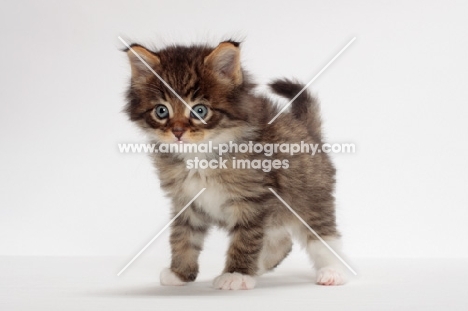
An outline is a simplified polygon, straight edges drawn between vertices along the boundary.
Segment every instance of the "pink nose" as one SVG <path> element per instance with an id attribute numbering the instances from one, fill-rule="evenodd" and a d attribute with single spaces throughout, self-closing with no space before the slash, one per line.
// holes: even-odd
<path id="1" fill-rule="evenodd" d="M 184 133 L 185 131 L 185 129 L 183 128 L 175 127 L 177 128 L 173 128 L 172 131 L 175 137 L 180 140 L 180 139 Z"/>

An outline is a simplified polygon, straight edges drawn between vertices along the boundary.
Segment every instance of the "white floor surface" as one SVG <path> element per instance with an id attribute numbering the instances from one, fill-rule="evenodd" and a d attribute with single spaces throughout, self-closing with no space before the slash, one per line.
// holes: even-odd
<path id="1" fill-rule="evenodd" d="M 326 310 L 468 310 L 468 259 L 354 259 L 352 263 L 360 275 L 342 287 L 326 287 L 315 285 L 312 270 L 306 262 L 295 258 L 288 259 L 274 272 L 259 278 L 256 289 L 249 291 L 224 291 L 211 289 L 211 281 L 222 267 L 221 263 L 202 266 L 200 275 L 195 283 L 182 287 L 164 287 L 159 284 L 159 270 L 166 264 L 161 260 L 142 256 L 119 277 L 115 274 L 128 262 L 129 258 L 75 257 L 0 257 L 0 310 L 198 310 Z"/>

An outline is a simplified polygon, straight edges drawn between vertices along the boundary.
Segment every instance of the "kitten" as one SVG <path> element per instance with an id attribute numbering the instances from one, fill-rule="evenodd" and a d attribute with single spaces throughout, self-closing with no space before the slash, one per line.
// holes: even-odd
<path id="1" fill-rule="evenodd" d="M 152 157 L 160 179 L 162 188 L 172 200 L 172 214 L 177 214 L 203 188 L 207 189 L 172 223 L 170 240 L 172 255 L 171 267 L 162 271 L 160 278 L 162 285 L 182 285 L 195 280 L 199 271 L 198 258 L 210 226 L 215 225 L 225 228 L 229 232 L 231 240 L 223 273 L 214 280 L 214 287 L 220 289 L 250 289 L 255 287 L 255 277 L 275 268 L 292 250 L 292 235 L 305 247 L 316 268 L 316 283 L 324 285 L 339 285 L 345 282 L 342 264 L 278 199 L 269 189 L 270 187 L 289 204 L 335 251 L 339 251 L 340 235 L 336 228 L 334 199 L 335 169 L 326 153 L 318 153 L 313 156 L 303 153 L 292 155 L 285 153 L 274 154 L 274 158 L 289 161 L 289 167 L 265 171 L 261 169 L 232 169 L 234 159 L 268 159 L 264 154 L 231 153 L 224 156 L 228 164 L 226 169 L 187 169 L 186 161 L 195 157 L 206 159 L 217 158 L 219 154 L 215 152 L 197 154 L 153 153 Z M 283 112 L 270 126 L 268 122 L 280 111 L 271 101 L 252 92 L 255 86 L 241 66 L 239 42 L 224 41 L 215 48 L 201 45 L 185 46 L 171 46 L 155 52 L 135 43 L 132 48 L 194 111 L 189 110 L 129 48 L 127 52 L 131 66 L 131 84 L 128 91 L 126 111 L 132 121 L 145 131 L 154 144 L 185 142 L 197 144 L 211 142 L 216 145 L 232 142 L 285 143 L 301 142 L 322 144 L 321 124 L 318 103 L 305 91 L 292 103 L 290 112 Z M 288 80 L 278 80 L 270 84 L 272 92 L 289 99 L 295 97 L 304 86 Z"/>

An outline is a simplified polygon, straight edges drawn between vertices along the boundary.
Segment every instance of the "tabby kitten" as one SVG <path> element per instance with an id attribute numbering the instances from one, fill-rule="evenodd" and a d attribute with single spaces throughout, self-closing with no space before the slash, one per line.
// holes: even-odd
<path id="1" fill-rule="evenodd" d="M 228 160 L 227 168 L 211 169 L 187 169 L 186 160 L 196 157 L 203 159 L 218 158 L 218 153 L 193 154 L 157 153 L 151 154 L 163 188 L 172 201 L 172 214 L 177 214 L 203 187 L 207 189 L 172 223 L 170 240 L 172 255 L 171 267 L 161 272 L 160 279 L 162 285 L 183 285 L 196 279 L 199 269 L 198 258 L 210 226 L 215 225 L 225 228 L 229 233 L 231 239 L 224 271 L 213 282 L 216 289 L 253 289 L 256 277 L 276 267 L 291 252 L 293 236 L 305 247 L 316 268 L 316 283 L 323 285 L 339 285 L 345 282 L 342 263 L 270 192 L 270 187 L 289 204 L 335 251 L 339 251 L 340 235 L 336 228 L 334 199 L 335 169 L 326 153 L 318 153 L 313 156 L 303 153 L 291 156 L 285 153 L 274 154 L 274 158 L 289 161 L 289 168 L 274 169 L 268 172 L 258 169 L 233 169 L 232 159 L 267 159 L 264 154 L 231 153 L 223 157 Z M 205 45 L 171 46 L 155 52 L 135 43 L 131 47 L 193 110 L 188 109 L 131 50 L 127 50 L 131 66 L 131 84 L 127 93 L 128 103 L 125 109 L 131 120 L 147 133 L 152 143 L 206 143 L 210 141 L 215 145 L 232 142 L 281 143 L 296 143 L 301 142 L 322 144 L 321 125 L 318 103 L 305 91 L 292 104 L 290 112 L 282 113 L 270 126 L 268 122 L 280 111 L 268 98 L 253 94 L 254 84 L 241 66 L 239 43 L 226 40 L 214 48 Z M 286 80 L 277 80 L 270 85 L 273 92 L 290 100 L 302 89 L 302 85 Z"/>

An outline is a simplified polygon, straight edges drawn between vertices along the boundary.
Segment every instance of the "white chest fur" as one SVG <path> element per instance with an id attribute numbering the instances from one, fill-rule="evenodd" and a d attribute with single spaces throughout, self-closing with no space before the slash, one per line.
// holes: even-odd
<path id="1" fill-rule="evenodd" d="M 213 219 L 229 223 L 230 221 L 229 209 L 223 206 L 226 202 L 228 198 L 228 195 L 223 187 L 218 183 L 210 178 L 209 171 L 203 170 L 192 170 L 184 182 L 182 190 L 187 197 L 191 199 L 197 195 L 203 187 L 207 189 L 193 202 Z"/>

